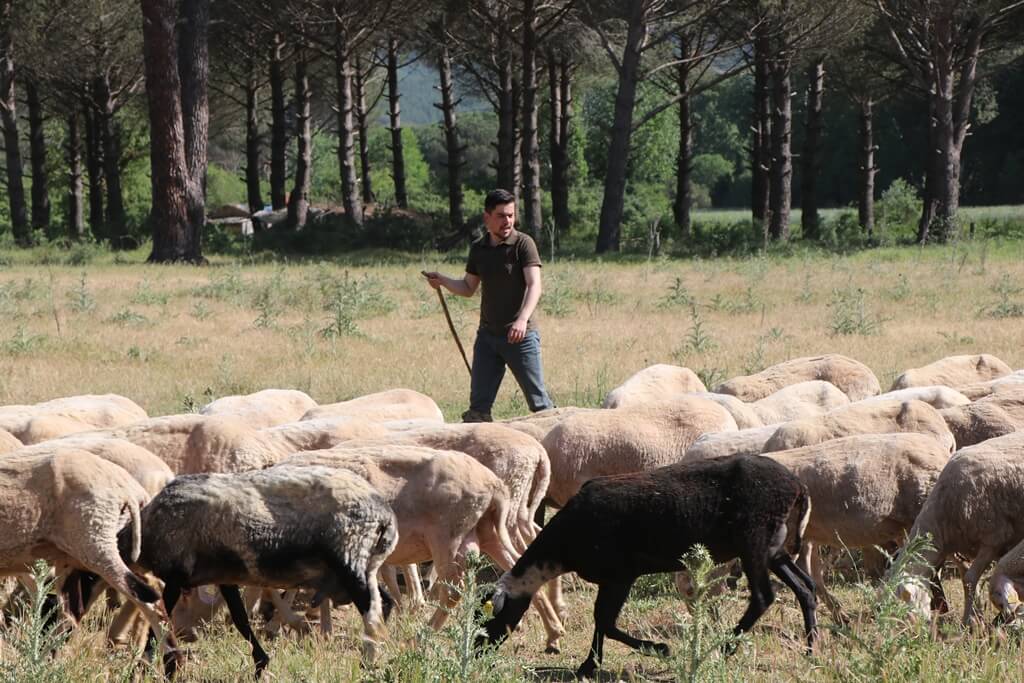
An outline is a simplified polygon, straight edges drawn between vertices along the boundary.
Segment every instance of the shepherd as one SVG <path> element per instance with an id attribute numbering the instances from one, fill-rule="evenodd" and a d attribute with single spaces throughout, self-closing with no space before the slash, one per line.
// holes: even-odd
<path id="1" fill-rule="evenodd" d="M 535 243 L 530 236 L 516 230 L 515 196 L 503 189 L 494 189 L 485 198 L 483 217 L 486 233 L 471 244 L 464 275 L 459 280 L 436 272 L 423 272 L 430 286 L 436 290 L 441 286 L 457 296 L 472 297 L 482 283 L 480 322 L 473 350 L 469 409 L 461 415 L 463 422 L 492 422 L 491 411 L 507 365 L 522 390 L 531 413 L 553 407 L 544 383 L 540 347 L 540 336 L 533 317 L 542 293 L 540 257 Z"/>

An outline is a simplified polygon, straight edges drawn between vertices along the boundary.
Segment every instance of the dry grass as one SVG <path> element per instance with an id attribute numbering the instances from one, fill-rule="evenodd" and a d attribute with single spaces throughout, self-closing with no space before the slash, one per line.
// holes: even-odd
<path id="1" fill-rule="evenodd" d="M 433 395 L 449 420 L 455 420 L 468 399 L 468 380 L 432 292 L 417 273 L 423 268 L 459 273 L 462 258 L 394 257 L 387 263 L 272 264 L 160 267 L 108 262 L 75 267 L 29 265 L 21 254 L 0 261 L 0 393 L 0 404 L 29 403 L 72 394 L 112 392 L 129 396 L 155 416 L 192 409 L 215 397 L 273 387 L 299 388 L 323 404 L 401 385 Z M 607 262 L 566 260 L 546 265 L 541 328 L 548 385 L 558 405 L 594 405 L 631 373 L 658 361 L 686 365 L 713 382 L 797 356 L 836 351 L 861 360 L 875 371 L 885 389 L 901 370 L 956 353 L 991 352 L 1015 367 L 1024 367 L 1024 290 L 1024 245 L 977 243 L 940 248 L 878 250 L 847 256 L 816 254 L 736 260 Z M 700 676 L 716 680 L 1021 680 L 1022 650 L 1013 638 L 1003 644 L 947 626 L 941 639 L 915 638 L 887 662 L 873 660 L 891 634 L 876 623 L 869 592 L 850 584 L 837 592 L 860 618 L 851 631 L 865 642 L 829 633 L 814 658 L 801 656 L 799 611 L 786 589 L 735 658 L 715 664 Z M 590 644 L 593 589 L 584 585 L 570 594 L 571 617 L 562 656 L 541 655 L 542 629 L 535 618 L 494 657 L 460 670 L 453 637 L 420 633 L 426 614 L 397 618 L 381 667 L 361 672 L 355 653 L 359 624 L 348 610 L 344 626 L 330 643 L 286 637 L 271 645 L 273 680 L 345 681 L 359 679 L 395 680 L 568 680 Z M 239 680 L 247 677 L 251 664 L 245 642 L 218 623 L 194 647 L 183 681 Z M 104 650 L 98 615 L 65 646 L 57 660 L 67 680 L 119 680 L 130 674 L 130 659 Z M 678 647 L 685 610 L 662 584 L 650 581 L 622 615 L 627 630 L 661 634 Z M 613 642 L 606 649 L 606 680 L 677 680 L 680 662 L 642 657 Z M 447 297 L 466 347 L 472 342 L 478 302 Z M 510 379 L 503 388 L 494 413 L 506 417 L 526 410 Z M 739 596 L 724 606 L 723 628 L 735 622 L 744 606 Z M 12 655 L 0 646 L 0 660 Z"/>

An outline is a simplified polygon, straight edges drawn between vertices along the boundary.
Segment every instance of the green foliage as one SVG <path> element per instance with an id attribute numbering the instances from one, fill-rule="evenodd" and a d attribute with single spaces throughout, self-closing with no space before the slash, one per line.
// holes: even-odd
<path id="1" fill-rule="evenodd" d="M 129 325 L 144 325 L 150 322 L 147 317 L 126 307 L 119 310 L 108 319 L 109 322 L 122 326 Z"/>
<path id="2" fill-rule="evenodd" d="M 42 347 L 45 343 L 47 339 L 45 335 L 38 335 L 29 333 L 23 325 L 18 325 L 10 338 L 3 342 L 2 349 L 8 355 L 21 355 L 29 353 Z"/>
<path id="3" fill-rule="evenodd" d="M 77 313 L 85 313 L 94 310 L 96 306 L 96 302 L 89 290 L 87 284 L 85 271 L 82 271 L 78 285 L 67 293 L 70 303 L 70 309 Z"/>
<path id="4" fill-rule="evenodd" d="M 999 300 L 981 309 L 985 314 L 993 318 L 1014 318 L 1024 316 L 1024 304 L 1014 299 L 1024 291 L 1024 287 L 1017 284 L 1009 274 L 1004 273 L 992 287 L 992 291 L 998 295 Z"/>
<path id="5" fill-rule="evenodd" d="M 669 285 L 667 293 L 661 298 L 657 304 L 658 308 L 672 308 L 680 306 L 684 306 L 689 307 L 693 305 L 695 300 L 690 294 L 684 284 L 682 278 L 676 277 L 673 282 Z"/>
<path id="6" fill-rule="evenodd" d="M 0 683 L 59 683 L 67 680 L 66 663 L 52 655 L 67 641 L 68 631 L 46 625 L 57 605 L 47 605 L 47 595 L 55 591 L 55 580 L 51 575 L 50 568 L 42 559 L 32 563 L 31 574 L 34 587 L 27 597 L 19 599 L 15 607 L 11 625 L 4 632 L 0 647 L 6 642 L 13 655 L 0 657 Z"/>
<path id="7" fill-rule="evenodd" d="M 237 175 L 213 163 L 209 163 L 207 173 L 207 186 L 206 205 L 208 209 L 215 208 L 228 204 L 245 204 L 247 200 L 247 190 L 244 180 Z"/>
<path id="8" fill-rule="evenodd" d="M 369 132 L 368 147 L 371 164 L 371 174 L 374 192 L 378 204 L 386 206 L 394 204 L 395 199 L 394 180 L 392 176 L 391 132 L 385 127 L 374 127 Z M 408 127 L 403 127 L 401 135 L 407 195 L 411 206 L 421 207 L 434 201 L 433 197 L 429 198 L 431 185 L 430 170 L 421 152 L 415 132 Z"/>
<path id="9" fill-rule="evenodd" d="M 833 290 L 831 300 L 829 304 L 830 309 L 829 332 L 831 336 L 842 335 L 873 335 L 878 334 L 885 320 L 878 316 L 869 314 L 866 304 L 866 292 L 861 288 L 851 287 Z"/>
<path id="10" fill-rule="evenodd" d="M 902 178 L 897 178 L 890 185 L 876 204 L 876 228 L 881 234 L 893 237 L 913 237 L 916 233 L 916 221 L 921 212 L 922 204 L 916 189 Z"/>

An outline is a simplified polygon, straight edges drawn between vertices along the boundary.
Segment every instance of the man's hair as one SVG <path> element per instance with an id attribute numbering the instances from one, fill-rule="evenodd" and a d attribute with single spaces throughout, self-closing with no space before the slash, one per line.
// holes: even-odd
<path id="1" fill-rule="evenodd" d="M 515 196 L 506 190 L 502 189 L 494 189 L 487 194 L 485 198 L 484 207 L 485 211 L 489 213 L 497 206 L 515 202 Z"/>

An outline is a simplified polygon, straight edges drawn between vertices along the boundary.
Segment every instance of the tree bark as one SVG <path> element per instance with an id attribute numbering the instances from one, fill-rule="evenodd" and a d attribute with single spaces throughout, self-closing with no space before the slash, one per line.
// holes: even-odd
<path id="1" fill-rule="evenodd" d="M 68 237 L 76 241 L 81 241 L 85 236 L 85 230 L 83 210 L 83 187 L 81 153 L 80 117 L 78 110 L 72 109 L 67 118 L 68 134 L 65 150 L 68 169 L 67 216 Z"/>
<path id="2" fill-rule="evenodd" d="M 115 117 L 116 113 L 116 104 L 111 94 L 109 82 L 105 75 L 94 79 L 94 98 L 99 110 L 98 114 L 103 153 L 103 170 L 106 193 L 105 234 L 113 248 L 118 249 L 130 246 L 129 241 L 126 211 L 124 205 L 121 177 L 120 129 Z"/>
<path id="3" fill-rule="evenodd" d="M 540 172 L 540 158 L 538 132 L 537 80 L 536 59 L 537 52 L 536 17 L 534 0 L 525 0 L 523 13 L 522 74 L 522 147 L 523 197 L 520 215 L 524 230 L 536 239 L 540 239 L 543 228 L 543 217 L 541 199 Z"/>
<path id="4" fill-rule="evenodd" d="M 37 85 L 33 79 L 26 79 L 26 96 L 28 108 L 32 182 L 31 195 L 31 222 L 33 229 L 42 230 L 49 240 L 53 238 L 51 222 L 51 209 L 49 197 L 49 180 L 46 159 L 46 144 L 44 132 L 44 115 Z"/>
<path id="5" fill-rule="evenodd" d="M 788 57 L 776 56 L 771 65 L 772 87 L 771 160 L 769 202 L 770 208 L 769 231 L 772 241 L 788 241 L 791 198 L 792 165 L 791 146 L 791 125 L 792 121 L 790 71 L 791 65 Z"/>
<path id="6" fill-rule="evenodd" d="M 287 225 L 289 229 L 298 230 L 305 228 L 308 215 L 311 178 L 312 131 L 311 126 L 311 102 L 312 96 L 307 73 L 307 63 L 304 48 L 300 45 L 295 54 L 295 98 L 297 114 L 297 134 L 298 148 L 295 165 L 295 183 L 288 202 Z"/>
<path id="7" fill-rule="evenodd" d="M 389 36 L 387 66 L 389 115 L 391 138 L 392 166 L 392 175 L 394 184 L 396 205 L 400 208 L 408 208 L 408 197 L 406 182 L 400 111 L 400 94 L 398 84 L 398 41 L 393 36 Z"/>
<path id="8" fill-rule="evenodd" d="M 354 225 L 363 225 L 363 206 L 360 198 L 355 163 L 353 122 L 352 65 L 347 30 L 339 18 L 335 23 L 335 73 L 337 88 L 337 102 L 338 142 L 337 155 L 339 163 L 343 206 L 348 220 Z"/>
<path id="9" fill-rule="evenodd" d="M 178 34 L 178 63 L 182 94 L 182 117 L 188 178 L 187 195 L 189 226 L 186 236 L 186 260 L 197 263 L 202 261 L 202 236 L 206 222 L 205 203 L 208 157 L 209 124 L 208 91 L 209 62 L 208 41 L 210 13 L 210 0 L 181 0 L 181 11 Z"/>
<path id="10" fill-rule="evenodd" d="M 144 60 L 150 128 L 151 181 L 153 198 L 150 219 L 153 235 L 153 248 L 148 260 L 152 262 L 170 262 L 187 260 L 187 236 L 189 228 L 188 203 L 188 177 L 181 103 L 181 84 L 179 75 L 176 45 L 177 0 L 141 0 L 143 18 Z"/>
<path id="11" fill-rule="evenodd" d="M 754 98 L 751 155 L 751 201 L 753 221 L 761 232 L 762 239 L 767 241 L 768 237 L 769 195 L 769 173 L 771 166 L 771 104 L 769 59 L 771 55 L 771 45 L 768 26 L 762 25 L 755 30 L 754 51 Z"/>
<path id="12" fill-rule="evenodd" d="M 549 49 L 547 58 L 549 71 L 550 105 L 550 147 L 552 211 L 556 237 L 568 233 L 570 228 L 569 201 L 569 160 L 568 153 L 569 119 L 571 115 L 571 69 L 568 58 L 564 55 L 555 55 L 554 51 Z"/>
<path id="13" fill-rule="evenodd" d="M 13 50 L 14 46 L 11 31 L 13 0 L 3 0 L 0 4 L 0 122 L 3 132 L 7 177 L 7 189 L 13 236 L 18 246 L 30 246 L 32 241 L 23 181 L 23 168 L 17 124 L 15 85 L 15 64 Z"/>
<path id="14" fill-rule="evenodd" d="M 86 167 L 89 189 L 89 216 L 88 221 L 93 239 L 98 242 L 106 239 L 106 232 L 104 222 L 104 187 L 102 149 L 102 136 L 99 124 L 99 116 L 89 97 L 83 106 L 84 112 L 86 155 Z"/>
<path id="15" fill-rule="evenodd" d="M 859 130 L 861 146 L 860 151 L 859 176 L 858 218 L 861 229 L 869 236 L 873 236 L 874 222 L 874 186 L 876 170 L 874 156 L 876 148 L 874 143 L 873 128 L 873 100 L 869 96 L 860 102 L 859 121 Z"/>
<path id="16" fill-rule="evenodd" d="M 247 202 L 250 212 L 256 212 L 262 209 L 264 204 L 260 184 L 260 148 L 258 86 L 258 77 L 256 71 L 256 61 L 253 55 L 255 48 L 253 44 L 247 57 L 246 110 L 246 176 Z"/>
<path id="17" fill-rule="evenodd" d="M 680 61 L 677 71 L 677 86 L 682 96 L 679 101 L 679 127 L 680 135 L 677 159 L 676 194 L 673 206 L 674 218 L 683 240 L 689 240 L 692 236 L 691 216 L 692 200 L 693 128 L 689 87 L 690 64 L 685 60 L 689 50 L 689 42 L 686 35 L 680 31 L 679 37 L 680 45 Z"/>
<path id="18" fill-rule="evenodd" d="M 597 253 L 619 250 L 629 151 L 641 56 L 641 46 L 646 34 L 647 17 L 641 3 L 635 2 L 632 6 L 623 53 L 618 71 L 618 85 L 614 107 L 613 121 L 609 145 L 606 177 L 600 215 L 596 249 Z"/>
<path id="19" fill-rule="evenodd" d="M 369 132 L 365 99 L 365 83 L 361 60 L 356 56 L 353 85 L 355 90 L 354 94 L 356 125 L 358 132 L 361 179 L 362 199 L 365 205 L 374 202 L 371 173 L 371 164 L 369 155 L 368 142 Z"/>
<path id="20" fill-rule="evenodd" d="M 439 73 L 442 101 L 440 106 L 443 116 L 442 124 L 445 136 L 447 159 L 449 206 L 449 218 L 452 228 L 459 233 L 464 233 L 466 229 L 463 214 L 463 194 L 461 184 L 461 168 L 463 164 L 462 155 L 464 150 L 460 142 L 457 125 L 456 104 L 453 88 L 452 64 L 447 44 L 441 43 L 439 50 Z"/>
<path id="21" fill-rule="evenodd" d="M 820 239 L 820 229 L 817 192 L 817 178 L 820 166 L 820 152 L 822 125 L 822 111 L 824 80 L 824 63 L 822 58 L 818 58 L 807 70 L 808 82 L 804 142 L 801 157 L 801 224 L 803 238 L 815 240 Z"/>
<path id="22" fill-rule="evenodd" d="M 922 192 L 922 213 L 919 220 L 917 240 L 918 244 L 926 244 L 929 240 L 932 223 L 936 213 L 938 198 L 938 163 L 939 157 L 937 143 L 937 125 L 936 102 L 935 98 L 928 97 L 929 121 L 926 139 L 925 172 L 924 186 Z"/>
<path id="23" fill-rule="evenodd" d="M 274 33 L 270 64 L 271 110 L 271 154 L 270 185 L 272 206 L 275 211 L 286 208 L 286 158 L 288 143 L 285 103 L 285 80 L 283 64 L 283 37 L 281 33 Z"/>
<path id="24" fill-rule="evenodd" d="M 499 188 L 505 189 L 518 197 L 517 169 L 518 159 L 517 151 L 518 125 L 517 98 L 514 84 L 513 61 L 507 53 L 502 55 L 498 81 L 497 106 L 498 125 L 497 140 L 497 184 Z"/>

